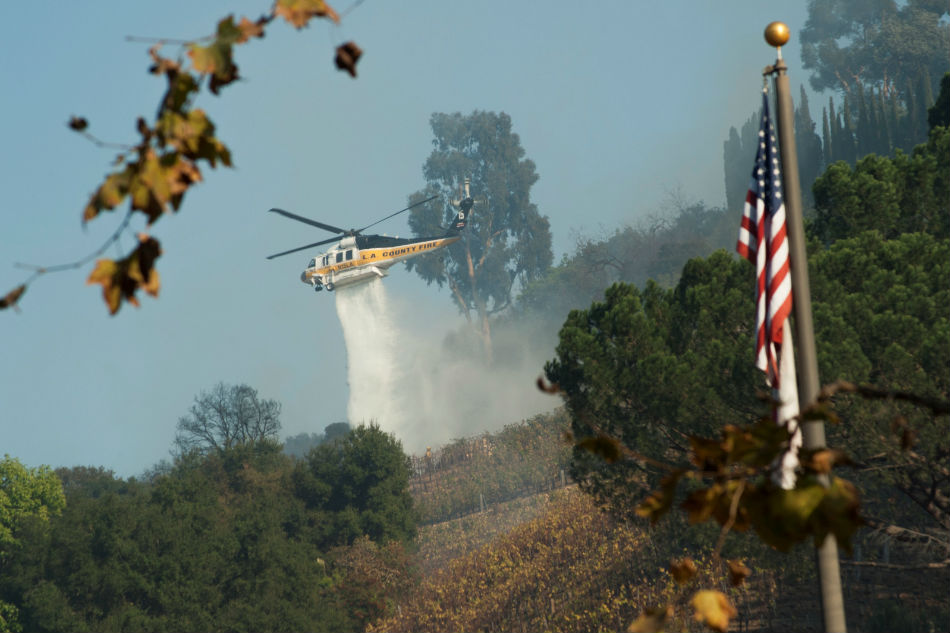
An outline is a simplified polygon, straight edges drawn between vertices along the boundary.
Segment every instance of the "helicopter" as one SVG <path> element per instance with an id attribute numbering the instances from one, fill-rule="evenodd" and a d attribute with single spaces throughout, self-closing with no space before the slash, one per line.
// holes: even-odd
<path id="1" fill-rule="evenodd" d="M 443 235 L 430 237 L 404 238 L 373 234 L 363 235 L 364 231 L 384 221 L 438 197 L 434 196 L 410 205 L 362 228 L 346 230 L 277 208 L 270 208 L 270 212 L 337 234 L 337 236 L 300 247 L 270 255 L 268 260 L 333 242 L 338 242 L 327 251 L 311 259 L 300 277 L 301 281 L 312 286 L 315 291 L 329 291 L 387 276 L 387 270 L 396 263 L 443 248 L 461 239 L 461 232 L 466 226 L 474 201 L 469 192 L 470 180 L 466 178 L 458 199 L 450 201 L 458 210 L 452 222 Z"/>

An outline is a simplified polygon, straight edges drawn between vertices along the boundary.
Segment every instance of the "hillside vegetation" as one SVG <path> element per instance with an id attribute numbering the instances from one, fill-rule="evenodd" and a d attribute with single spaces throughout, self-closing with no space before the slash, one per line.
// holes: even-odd
<path id="1" fill-rule="evenodd" d="M 410 487 L 421 524 L 438 523 L 482 510 L 487 506 L 566 485 L 566 471 L 570 458 L 570 447 L 560 436 L 570 423 L 564 412 L 560 411 L 536 416 L 520 423 L 507 425 L 501 431 L 456 440 L 423 456 L 413 456 L 411 460 L 413 472 Z"/>
<path id="2" fill-rule="evenodd" d="M 643 610 L 669 604 L 678 608 L 667 630 L 702 631 L 706 628 L 685 615 L 689 590 L 701 586 L 718 588 L 729 596 L 737 610 L 734 631 L 820 631 L 821 619 L 811 546 L 806 543 L 783 555 L 747 534 L 731 534 L 722 555 L 727 559 L 742 558 L 752 573 L 740 588 L 729 585 L 723 564 L 710 556 L 719 531 L 706 526 L 690 526 L 674 517 L 652 528 L 647 520 L 618 518 L 569 481 L 566 487 L 487 505 L 485 509 L 421 527 L 412 559 L 417 575 L 411 589 L 390 605 L 388 616 L 369 625 L 369 631 L 569 631 L 624 630 Z M 851 565 L 845 560 L 843 580 L 852 631 L 926 630 L 950 613 L 942 588 L 950 582 L 948 569 L 928 568 L 920 564 L 927 556 L 911 543 L 899 543 L 871 532 L 862 540 Z M 470 458 L 429 476 L 430 490 L 445 490 L 465 472 L 465 479 L 506 479 L 519 468 L 517 463 Z M 552 416 L 507 427 L 502 433 L 457 441 L 452 446 L 486 443 L 498 447 L 543 423 L 550 426 L 547 441 L 564 445 Z M 699 568 L 698 576 L 685 586 L 676 585 L 669 571 L 672 562 L 691 557 Z M 530 448 L 522 453 L 525 460 L 536 461 Z"/>

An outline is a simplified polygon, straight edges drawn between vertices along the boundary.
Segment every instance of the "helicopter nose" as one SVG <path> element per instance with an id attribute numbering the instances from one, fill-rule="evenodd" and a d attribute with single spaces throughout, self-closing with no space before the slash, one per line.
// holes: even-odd
<path id="1" fill-rule="evenodd" d="M 306 276 L 306 270 L 302 272 L 300 276 L 301 281 L 305 283 L 309 283 Z"/>

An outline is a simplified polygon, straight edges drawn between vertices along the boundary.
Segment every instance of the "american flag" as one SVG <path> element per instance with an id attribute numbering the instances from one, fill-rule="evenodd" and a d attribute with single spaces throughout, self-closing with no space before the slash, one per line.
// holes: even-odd
<path id="1" fill-rule="evenodd" d="M 780 386 L 779 356 L 783 339 L 783 327 L 792 309 L 792 294 L 786 221 L 780 167 L 774 128 L 770 120 L 767 89 L 763 89 L 763 100 L 761 126 L 758 135 L 758 147 L 750 185 L 747 195 L 736 250 L 756 266 L 756 366 L 766 372 L 771 386 L 777 390 Z"/>

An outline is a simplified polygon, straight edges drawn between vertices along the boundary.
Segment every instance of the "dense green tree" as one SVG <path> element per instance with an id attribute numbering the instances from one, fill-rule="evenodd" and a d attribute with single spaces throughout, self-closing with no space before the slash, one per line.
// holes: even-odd
<path id="1" fill-rule="evenodd" d="M 65 499 L 60 479 L 47 465 L 36 468 L 26 467 L 16 459 L 6 455 L 0 462 L 0 549 L 16 543 L 16 532 L 22 522 L 30 517 L 36 517 L 44 521 L 61 512 L 65 503 Z M 0 550 L 0 561 L 2 561 L 2 550 Z"/>
<path id="2" fill-rule="evenodd" d="M 67 468 L 58 468 L 56 473 L 62 483 L 63 489 L 68 497 L 78 495 L 98 498 L 109 492 L 123 494 L 134 485 L 134 480 L 129 482 L 116 477 L 113 471 L 101 467 L 75 466 Z"/>
<path id="3" fill-rule="evenodd" d="M 45 528 L 49 519 L 61 513 L 65 505 L 65 498 L 61 481 L 49 467 L 29 468 L 7 454 L 0 462 L 0 573 L 10 573 L 8 566 L 10 554 L 23 545 L 20 532 L 27 524 Z M 0 631 L 18 631 L 21 627 L 17 605 L 7 601 L 4 593 L 0 591 Z"/>
<path id="4" fill-rule="evenodd" d="M 939 0 L 912 0 L 902 3 L 892 0 L 809 0 L 809 16 L 801 33 L 803 66 L 812 71 L 810 82 L 816 91 L 831 89 L 845 93 L 875 87 L 889 95 L 893 92 L 903 92 L 902 97 L 907 104 L 912 89 L 905 88 L 909 82 L 917 81 L 922 70 L 935 82 L 946 71 L 950 52 L 950 27 L 944 19 L 948 11 L 946 3 Z"/>
<path id="5" fill-rule="evenodd" d="M 24 518 L 17 530 L 18 544 L 0 564 L 0 601 L 15 608 L 25 631 L 225 630 L 230 631 L 361 631 L 369 620 L 383 614 L 389 593 L 401 591 L 403 585 L 379 587 L 379 579 L 364 564 L 357 573 L 352 571 L 353 559 L 361 557 L 347 546 L 329 551 L 339 538 L 332 530 L 350 524 L 354 516 L 367 533 L 405 538 L 414 525 L 394 519 L 393 528 L 388 528 L 393 501 L 387 491 L 406 491 L 407 477 L 385 457 L 394 445 L 401 459 L 406 459 L 396 443 L 379 432 L 362 432 L 329 485 L 349 491 L 358 510 L 344 504 L 331 508 L 309 508 L 295 477 L 302 463 L 282 454 L 279 444 L 268 441 L 239 443 L 210 453 L 192 451 L 179 456 L 174 464 L 144 481 L 122 480 L 107 470 L 84 467 L 60 470 L 67 500 L 63 514 L 46 523 L 37 516 Z M 398 547 L 379 556 L 387 575 L 408 573 L 408 563 L 397 555 Z M 389 473 L 396 473 L 397 483 L 386 482 Z M 333 447 L 346 441 L 339 439 L 321 446 Z M 311 474 L 310 489 L 319 485 Z"/>
<path id="6" fill-rule="evenodd" d="M 871 154 L 861 159 L 853 168 L 841 161 L 832 165 L 814 184 L 816 214 L 810 230 L 823 241 L 828 242 L 854 235 L 866 230 L 878 230 L 888 237 L 894 237 L 900 233 L 921 231 L 944 237 L 950 235 L 950 176 L 946 173 L 950 161 L 950 131 L 946 128 L 935 128 L 926 144 L 917 147 L 911 156 L 900 152 L 892 159 Z"/>
<path id="7" fill-rule="evenodd" d="M 304 500 L 310 510 L 322 513 L 323 523 L 314 526 L 317 541 L 326 546 L 350 544 L 363 534 L 378 542 L 393 540 L 409 540 L 414 537 L 416 520 L 409 488 L 410 462 L 399 441 L 374 424 L 358 426 L 336 441 L 320 444 L 309 453 L 304 461 L 298 463 L 294 472 L 295 495 Z"/>
<path id="8" fill-rule="evenodd" d="M 690 260 L 675 288 L 666 290 L 650 282 L 642 292 L 632 285 L 617 283 L 608 289 L 602 301 L 570 314 L 561 331 L 556 358 L 545 365 L 546 376 L 562 389 L 577 438 L 606 433 L 653 460 L 685 460 L 689 434 L 712 435 L 723 422 L 750 418 L 758 409 L 753 386 L 762 382 L 752 365 L 752 275 L 748 266 L 720 250 L 707 259 Z M 636 502 L 655 481 L 643 464 L 628 459 L 609 464 L 584 450 L 576 449 L 571 474 L 586 489 L 632 515 Z"/>
<path id="9" fill-rule="evenodd" d="M 283 451 L 288 455 L 298 458 L 303 458 L 313 448 L 325 442 L 333 441 L 344 436 L 350 432 L 350 425 L 346 422 L 337 422 L 326 426 L 323 434 L 313 433 L 302 433 L 286 438 L 283 444 Z"/>
<path id="10" fill-rule="evenodd" d="M 950 241 L 922 233 L 907 233 L 887 241 L 880 232 L 870 231 L 835 243 L 835 247 L 815 253 L 810 263 L 820 374 L 825 383 L 843 379 L 945 400 L 950 392 L 950 317 L 945 307 L 950 304 Z M 925 411 L 905 406 L 883 406 L 851 397 L 838 403 L 838 412 L 845 423 L 829 428 L 830 445 L 847 449 L 857 461 L 869 467 L 856 473 L 859 485 L 880 493 L 864 495 L 871 500 L 870 511 L 883 521 L 898 522 L 911 514 L 905 507 L 898 516 L 895 507 L 876 501 L 893 497 L 884 487 L 896 487 L 946 529 L 950 528 L 950 483 L 944 467 L 950 455 L 950 436 L 946 418 L 934 419 Z M 890 427 L 898 414 L 911 423 L 917 441 L 902 447 Z"/>
<path id="11" fill-rule="evenodd" d="M 546 365 L 547 378 L 559 385 L 571 415 L 576 445 L 572 467 L 573 478 L 616 513 L 629 516 L 636 507 L 656 517 L 674 500 L 676 474 L 660 482 L 661 464 L 715 471 L 715 451 L 732 451 L 740 439 L 728 426 L 753 420 L 765 409 L 753 399 L 754 388 L 763 386 L 760 373 L 752 370 L 752 281 L 750 265 L 720 252 L 708 259 L 689 261 L 675 289 L 668 292 L 650 284 L 642 291 L 625 284 L 614 285 L 588 309 L 572 311 L 561 331 L 556 358 Z M 950 207 L 950 138 L 943 127 L 934 128 L 927 144 L 892 159 L 867 156 L 853 169 L 840 162 L 827 171 L 815 191 L 823 194 L 818 219 L 809 229 L 831 228 L 823 242 L 810 242 L 810 267 L 820 370 L 824 383 L 842 378 L 946 402 L 950 388 L 950 320 L 943 306 L 950 302 Z M 838 396 L 832 407 L 842 423 L 829 427 L 829 444 L 852 456 L 849 476 L 864 500 L 862 511 L 876 531 L 864 544 L 879 548 L 882 537 L 896 543 L 915 542 L 914 564 L 940 565 L 950 548 L 945 532 L 950 526 L 950 477 L 945 466 L 950 452 L 948 419 L 924 406 Z M 711 511 L 723 523 L 730 503 L 721 497 L 725 479 L 690 494 L 689 518 L 702 521 Z M 740 511 L 766 542 L 781 545 L 762 516 L 755 520 L 753 502 Z M 740 504 L 773 496 L 751 486 Z M 724 441 L 690 445 L 686 436 L 713 437 L 721 435 Z M 837 122 L 845 129 L 852 129 L 850 102 Z M 639 459 L 623 459 L 613 437 Z M 868 121 L 881 119 L 866 103 Z"/>
<path id="12" fill-rule="evenodd" d="M 752 267 L 722 252 L 687 263 L 677 288 L 667 291 L 650 284 L 641 292 L 631 285 L 617 284 L 608 289 L 603 301 L 571 313 L 561 331 L 557 357 L 544 368 L 549 379 L 561 386 L 577 438 L 607 434 L 648 459 L 681 464 L 689 447 L 685 435 L 715 436 L 724 425 L 752 421 L 763 409 L 754 396 L 755 387 L 764 387 L 760 373 L 752 369 Z M 837 242 L 812 256 L 811 270 L 820 373 L 825 383 L 841 378 L 946 400 L 950 387 L 950 322 L 943 307 L 950 302 L 950 250 L 947 240 L 916 232 L 888 240 L 875 231 Z M 950 482 L 944 466 L 950 451 L 948 422 L 908 410 L 888 411 L 859 400 L 844 399 L 836 406 L 843 423 L 829 432 L 831 445 L 851 453 L 860 466 L 855 469 L 855 481 L 866 491 L 876 491 L 875 515 L 906 526 L 950 526 Z M 632 459 L 610 463 L 582 448 L 576 448 L 571 472 L 581 487 L 608 502 L 619 513 L 630 513 L 656 481 L 657 472 Z M 891 429 L 896 412 L 921 441 L 910 453 Z M 895 488 L 904 494 L 895 502 Z M 887 468 L 879 467 L 886 454 Z"/>
<path id="13" fill-rule="evenodd" d="M 325 441 L 330 442 L 337 440 L 344 437 L 349 434 L 352 429 L 348 422 L 335 422 L 325 427 L 324 434 Z"/>
<path id="14" fill-rule="evenodd" d="M 241 444 L 269 441 L 276 442 L 280 428 L 279 418 L 281 406 L 277 401 L 259 398 L 256 390 L 246 385 L 226 385 L 219 383 L 208 392 L 201 392 L 195 399 L 187 414 L 179 419 L 175 440 L 176 449 L 181 453 L 196 451 L 205 453 L 222 451 Z"/>
<path id="15" fill-rule="evenodd" d="M 540 277 L 552 263 L 551 238 L 548 221 L 530 200 L 530 189 L 538 178 L 534 163 L 524 157 L 525 152 L 507 114 L 476 111 L 469 115 L 434 113 L 430 120 L 434 136 L 433 149 L 423 168 L 428 188 L 412 195 L 409 200 L 414 203 L 438 193 L 440 198 L 412 210 L 408 223 L 415 236 L 439 235 L 456 212 L 449 202 L 460 197 L 460 188 L 465 178 L 471 178 L 471 192 L 477 201 L 461 240 L 435 256 L 409 260 L 406 265 L 429 283 L 448 286 L 460 311 L 480 334 L 487 356 L 491 355 L 491 334 L 490 317 L 509 308 L 516 288 Z"/>

